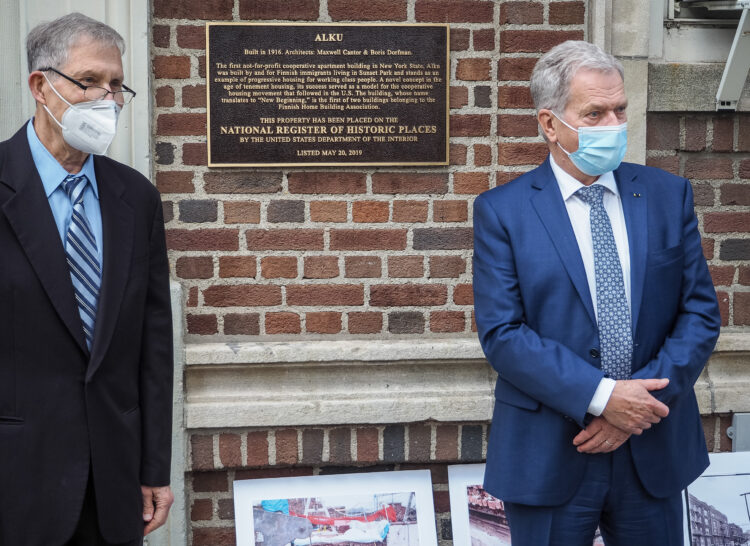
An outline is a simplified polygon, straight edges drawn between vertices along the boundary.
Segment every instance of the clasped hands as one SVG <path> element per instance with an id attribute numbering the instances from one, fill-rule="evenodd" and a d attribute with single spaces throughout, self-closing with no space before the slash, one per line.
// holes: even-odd
<path id="1" fill-rule="evenodd" d="M 669 379 L 617 380 L 607 405 L 601 415 L 596 417 L 572 441 L 580 453 L 604 453 L 613 451 L 621 445 L 633 434 L 639 435 L 668 415 L 669 408 L 650 394 L 650 391 L 663 389 L 668 385 Z"/>

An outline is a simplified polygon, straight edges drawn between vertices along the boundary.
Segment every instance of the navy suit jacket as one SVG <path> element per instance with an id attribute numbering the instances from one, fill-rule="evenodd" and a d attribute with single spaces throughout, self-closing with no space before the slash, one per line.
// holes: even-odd
<path id="1" fill-rule="evenodd" d="M 120 543 L 143 536 L 141 485 L 164 486 L 170 481 L 172 391 L 172 343 L 169 280 L 161 202 L 157 191 L 139 172 L 103 156 L 94 157 L 103 226 L 103 277 L 92 349 L 87 350 L 63 245 L 30 151 L 25 126 L 0 147 L 0 396 L 0 545 L 45 546 L 67 542 L 78 521 L 90 469 L 93 475 L 101 532 L 109 542 Z"/>
<path id="2" fill-rule="evenodd" d="M 476 320 L 480 341 L 488 361 L 498 373 L 495 391 L 496 402 L 488 447 L 485 486 L 490 493 L 507 501 L 536 505 L 564 504 L 578 488 L 590 455 L 578 453 L 571 441 L 584 425 L 587 408 L 603 375 L 600 365 L 598 331 L 582 259 L 556 179 L 547 159 L 542 165 L 507 184 L 481 194 L 474 203 L 474 249 L 473 270 Z M 624 163 L 614 172 L 622 200 L 630 250 L 633 342 L 632 379 L 670 378 L 668 387 L 653 394 L 671 408 L 669 416 L 639 436 L 632 436 L 623 448 L 630 449 L 642 484 L 651 495 L 662 498 L 680 491 L 705 469 L 709 461 L 693 386 L 714 348 L 719 333 L 720 319 L 715 292 L 702 251 L 689 181 L 654 168 Z"/>

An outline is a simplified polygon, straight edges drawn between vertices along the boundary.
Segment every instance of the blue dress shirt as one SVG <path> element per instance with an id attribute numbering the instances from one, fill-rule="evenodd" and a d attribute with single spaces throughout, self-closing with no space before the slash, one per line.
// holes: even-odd
<path id="1" fill-rule="evenodd" d="M 27 123 L 27 136 L 33 160 L 39 174 L 63 244 L 64 245 L 68 228 L 72 215 L 72 205 L 70 199 L 61 186 L 62 181 L 71 173 L 66 171 L 40 141 L 34 129 L 33 118 Z M 98 189 L 93 162 L 93 156 L 89 155 L 85 161 L 81 170 L 77 175 L 86 175 L 90 183 L 85 186 L 83 202 L 85 213 L 96 241 L 99 261 L 102 264 L 103 248 L 101 210 L 99 202 Z"/>

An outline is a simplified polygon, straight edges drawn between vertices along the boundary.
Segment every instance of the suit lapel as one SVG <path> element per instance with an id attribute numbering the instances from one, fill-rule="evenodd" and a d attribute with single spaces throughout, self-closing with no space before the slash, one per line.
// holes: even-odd
<path id="1" fill-rule="evenodd" d="M 594 325 L 596 325 L 596 320 L 585 271 L 577 241 L 568 216 L 567 210 L 548 159 L 538 168 L 532 186 L 538 190 L 531 198 L 531 202 L 555 247 L 560 258 Z"/>
<path id="2" fill-rule="evenodd" d="M 628 236 L 631 277 L 631 305 L 632 331 L 635 338 L 642 299 L 646 263 L 648 240 L 647 209 L 647 195 L 645 183 L 637 180 L 637 174 L 632 168 L 625 164 L 614 172 L 621 198 Z"/>
<path id="3" fill-rule="evenodd" d="M 58 314 L 83 352 L 88 354 L 79 313 L 76 304 L 65 252 L 42 183 L 32 159 L 26 135 L 26 125 L 11 138 L 0 177 L 1 181 L 15 190 L 15 194 L 2 205 L 2 209 L 38 278 Z"/>
<path id="4" fill-rule="evenodd" d="M 94 162 L 101 207 L 103 236 L 103 273 L 91 359 L 87 373 L 87 379 L 92 376 L 101 363 L 113 334 L 129 273 L 132 253 L 134 221 L 133 210 L 123 198 L 125 184 L 109 161 L 95 156 Z"/>

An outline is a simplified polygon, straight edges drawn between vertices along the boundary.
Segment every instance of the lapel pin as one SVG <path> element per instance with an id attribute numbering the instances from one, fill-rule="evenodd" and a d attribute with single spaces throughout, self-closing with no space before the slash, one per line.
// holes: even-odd
<path id="1" fill-rule="evenodd" d="M 641 194 L 639 193 L 633 193 L 633 196 L 637 198 L 641 197 Z"/>

